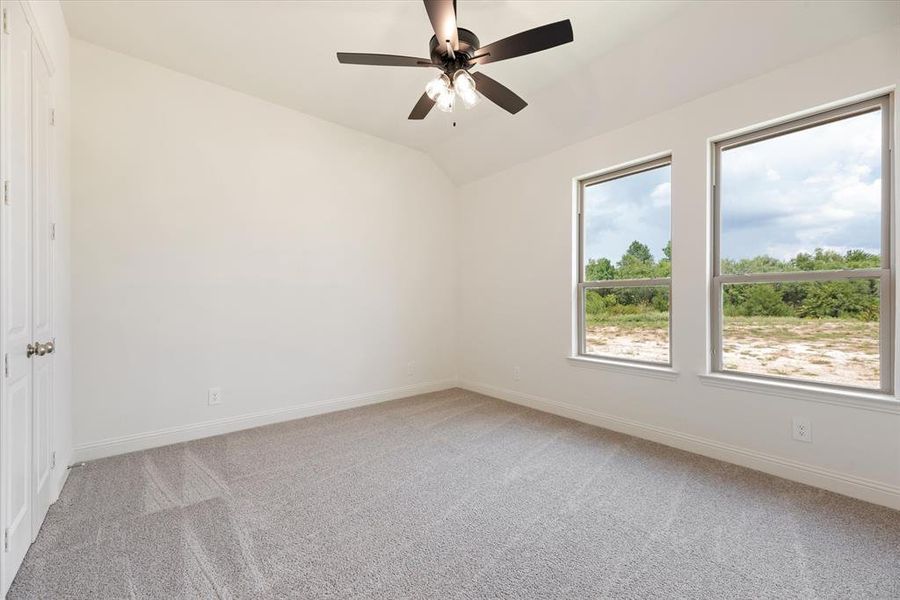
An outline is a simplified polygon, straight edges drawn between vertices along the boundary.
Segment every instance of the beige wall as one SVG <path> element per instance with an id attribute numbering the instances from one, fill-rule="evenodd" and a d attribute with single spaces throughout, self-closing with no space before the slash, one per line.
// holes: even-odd
<path id="1" fill-rule="evenodd" d="M 75 440 L 81 456 L 90 457 L 306 414 L 328 401 L 365 401 L 447 386 L 455 374 L 455 263 L 453 187 L 430 159 L 421 153 L 83 42 L 72 42 L 74 134 L 73 309 L 77 349 L 74 360 Z M 206 390 L 214 386 L 222 389 L 222 405 L 208 406 Z"/>
<path id="2" fill-rule="evenodd" d="M 778 395 L 705 385 L 698 375 L 707 373 L 708 283 L 708 151 L 710 138 L 864 93 L 895 86 L 900 80 L 900 30 L 893 29 L 726 89 L 636 123 L 463 186 L 459 192 L 460 211 L 461 333 L 459 372 L 462 385 L 545 408 L 837 490 L 900 507 L 900 408 L 889 403 L 857 402 L 857 398 L 793 393 Z M 646 373 L 597 367 L 581 368 L 567 358 L 572 352 L 573 308 L 573 180 L 582 175 L 666 151 L 672 152 L 673 310 L 674 380 L 649 377 Z M 804 415 L 812 420 L 813 444 L 798 443 L 791 439 L 791 417 Z M 515 365 L 522 370 L 518 380 L 512 375 Z"/>

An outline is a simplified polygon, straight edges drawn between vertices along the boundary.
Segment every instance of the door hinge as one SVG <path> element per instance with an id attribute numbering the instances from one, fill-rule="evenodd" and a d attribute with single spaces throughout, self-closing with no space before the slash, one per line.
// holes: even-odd
<path id="1" fill-rule="evenodd" d="M 9 34 L 8 20 L 8 16 L 7 9 L 3 7 L 2 14 L 2 25 L 3 33 Z"/>
<path id="2" fill-rule="evenodd" d="M 4 204 L 9 205 L 9 180 L 4 180 L 3 185 L 3 196 Z"/>
<path id="3" fill-rule="evenodd" d="M 50 239 L 55 241 L 56 237 L 56 223 L 51 223 L 50 228 Z"/>
<path id="4" fill-rule="evenodd" d="M 9 356 L 7 352 L 4 357 L 4 375 L 7 379 L 9 376 L 9 362 L 8 358 Z"/>
<path id="5" fill-rule="evenodd" d="M 50 124 L 51 126 L 55 126 L 55 109 L 50 109 Z"/>
<path id="6" fill-rule="evenodd" d="M 4 551 L 8 553 L 9 547 L 9 530 L 7 527 L 4 531 Z"/>
<path id="7" fill-rule="evenodd" d="M 56 453 L 54 450 L 51 454 L 50 466 L 50 470 L 55 469 L 56 463 Z"/>

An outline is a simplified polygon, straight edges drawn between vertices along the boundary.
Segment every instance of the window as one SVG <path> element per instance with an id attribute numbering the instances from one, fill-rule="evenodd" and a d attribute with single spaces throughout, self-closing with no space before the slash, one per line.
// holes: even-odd
<path id="1" fill-rule="evenodd" d="M 671 291 L 671 211 L 670 190 L 671 158 L 667 157 L 581 181 L 579 191 L 579 220 L 578 299 L 579 355 L 609 358 L 671 365 L 670 339 Z"/>
<path id="2" fill-rule="evenodd" d="M 889 392 L 893 391 L 890 165 L 888 147 L 889 133 L 889 97 L 882 97 L 715 143 L 713 157 L 713 195 L 712 368 L 716 371 Z"/>

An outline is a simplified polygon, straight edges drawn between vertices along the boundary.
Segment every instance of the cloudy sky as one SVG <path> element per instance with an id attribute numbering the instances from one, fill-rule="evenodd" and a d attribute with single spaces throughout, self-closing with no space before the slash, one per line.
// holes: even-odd
<path id="1" fill-rule="evenodd" d="M 670 179 L 671 167 L 667 166 L 594 185 L 585 189 L 584 197 L 585 225 L 585 259 L 605 257 L 615 263 L 620 259 L 631 242 L 637 240 L 647 244 L 656 260 L 663 256 L 662 250 L 670 238 Z"/>
<path id="2" fill-rule="evenodd" d="M 792 257 L 801 251 L 810 252 L 818 247 L 840 251 L 863 249 L 877 254 L 880 249 L 881 173 L 881 114 L 877 111 L 723 152 L 722 161 L 722 238 L 721 255 L 725 258 L 744 258 L 764 254 L 783 259 Z"/>
<path id="3" fill-rule="evenodd" d="M 862 249 L 875 253 L 880 250 L 881 168 L 881 113 L 877 111 L 725 151 L 722 160 L 722 257 L 738 259 L 765 254 L 782 259 L 793 257 L 800 251 L 811 252 L 818 247 L 840 251 Z M 616 263 L 633 239 L 647 244 L 657 259 L 670 236 L 670 168 L 666 167 L 589 187 L 585 192 L 586 259 L 604 256 Z"/>

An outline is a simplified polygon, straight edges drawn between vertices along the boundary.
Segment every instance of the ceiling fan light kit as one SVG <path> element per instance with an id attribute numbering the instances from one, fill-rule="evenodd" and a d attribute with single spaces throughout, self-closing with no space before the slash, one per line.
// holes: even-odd
<path id="1" fill-rule="evenodd" d="M 460 69 L 454 74 L 453 81 L 453 88 L 458 96 L 462 101 L 466 108 L 471 108 L 478 104 L 480 100 L 480 96 L 477 91 L 475 82 L 472 76 L 467 71 Z"/>
<path id="2" fill-rule="evenodd" d="M 458 98 L 467 109 L 479 104 L 482 95 L 514 115 L 528 105 L 525 101 L 503 85 L 481 72 L 469 73 L 473 67 L 541 51 L 573 41 L 572 22 L 565 20 L 525 31 L 482 47 L 476 35 L 469 30 L 456 27 L 456 0 L 424 0 L 426 11 L 435 33 L 430 40 L 430 59 L 392 55 L 337 52 L 339 62 L 346 64 L 417 67 L 431 67 L 440 69 L 442 74 L 426 84 L 424 92 L 408 117 L 412 120 L 423 120 L 435 105 L 443 112 L 452 112 Z"/>
<path id="3" fill-rule="evenodd" d="M 436 104 L 439 109 L 445 112 L 452 112 L 455 105 L 455 98 L 459 98 L 467 109 L 479 104 L 480 96 L 477 91 L 474 79 L 465 70 L 461 69 L 454 73 L 452 80 L 445 73 L 426 84 L 425 91 L 427 97 Z"/>
<path id="4" fill-rule="evenodd" d="M 425 90 L 427 95 L 431 100 L 436 102 L 442 94 L 449 92 L 451 85 L 450 78 L 445 74 L 443 74 L 438 77 L 427 84 Z"/>

